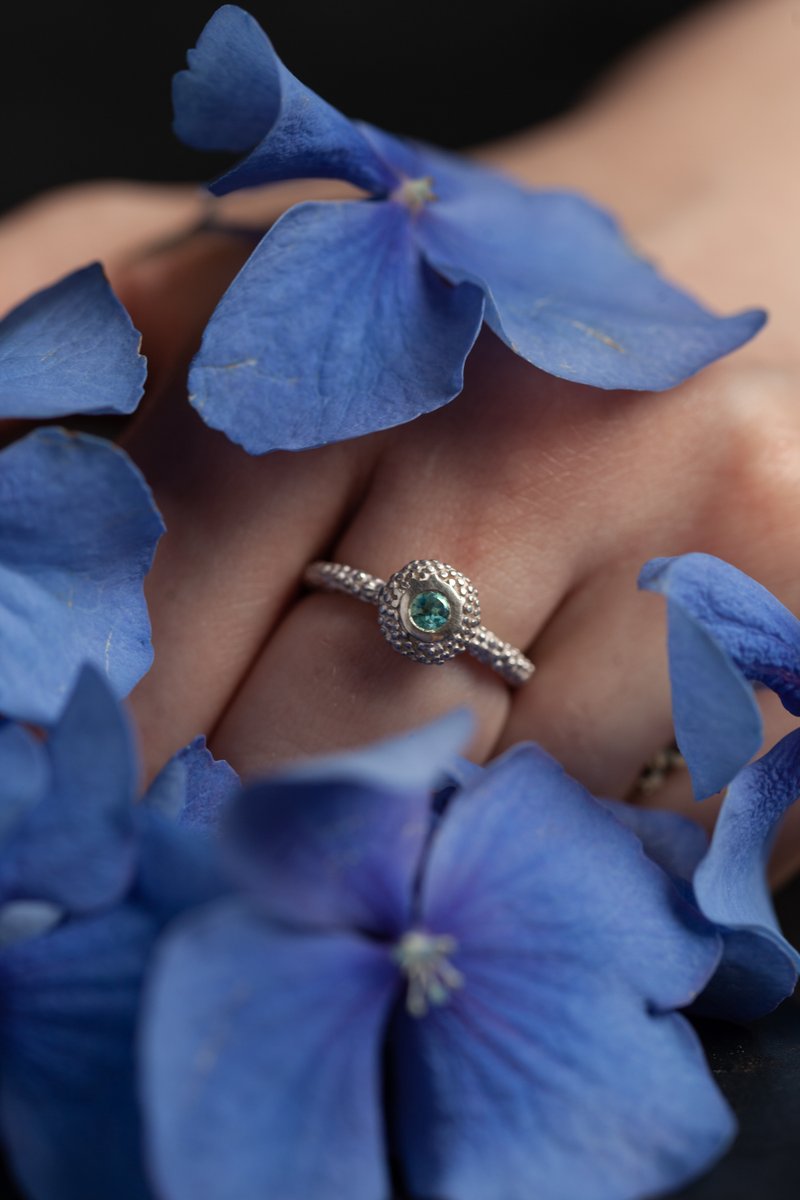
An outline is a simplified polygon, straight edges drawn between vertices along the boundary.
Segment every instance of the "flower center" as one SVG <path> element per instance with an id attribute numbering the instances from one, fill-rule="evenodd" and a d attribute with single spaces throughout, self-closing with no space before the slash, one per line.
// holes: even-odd
<path id="1" fill-rule="evenodd" d="M 450 962 L 448 957 L 457 950 L 457 941 L 449 935 L 439 936 L 417 930 L 413 930 L 406 933 L 394 947 L 393 956 L 408 981 L 406 1004 L 407 1011 L 414 1017 L 425 1016 L 430 1006 L 440 1006 L 447 1003 L 451 992 L 463 986 L 464 977 Z"/>
<path id="2" fill-rule="evenodd" d="M 434 202 L 437 198 L 433 190 L 433 177 L 428 176 L 415 179 L 406 179 L 393 193 L 394 198 L 405 205 L 414 213 L 419 212 L 427 203 Z"/>
<path id="3" fill-rule="evenodd" d="M 417 594 L 409 605 L 408 614 L 411 621 L 417 628 L 425 632 L 436 632 L 446 625 L 450 618 L 451 612 L 450 604 L 447 598 L 443 593 L 435 591 L 425 591 Z"/>

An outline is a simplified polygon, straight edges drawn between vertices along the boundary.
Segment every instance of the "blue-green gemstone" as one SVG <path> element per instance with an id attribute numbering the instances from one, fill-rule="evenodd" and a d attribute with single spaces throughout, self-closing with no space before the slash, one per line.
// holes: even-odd
<path id="1" fill-rule="evenodd" d="M 446 596 L 439 592 L 433 591 L 427 591 L 416 594 L 409 607 L 409 616 L 413 624 L 419 629 L 426 632 L 436 632 L 446 625 L 450 618 L 450 604 Z"/>

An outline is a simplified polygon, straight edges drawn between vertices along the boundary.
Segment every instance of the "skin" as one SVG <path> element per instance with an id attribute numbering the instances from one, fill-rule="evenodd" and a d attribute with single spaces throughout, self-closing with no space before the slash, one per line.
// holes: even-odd
<path id="1" fill-rule="evenodd" d="M 100 256 L 144 336 L 152 370 L 148 399 L 124 440 L 150 480 L 169 527 L 147 585 L 157 659 L 131 699 L 150 773 L 199 730 L 208 731 L 213 750 L 248 775 L 309 753 L 365 743 L 466 703 L 477 716 L 472 755 L 481 760 L 524 738 L 537 740 L 598 794 L 629 796 L 644 762 L 672 739 L 663 600 L 635 589 L 637 570 L 649 557 L 701 550 L 726 558 L 764 583 L 789 607 L 800 612 L 800 338 L 800 152 L 800 6 L 796 0 L 755 0 L 713 7 L 641 50 L 582 107 L 556 123 L 478 153 L 531 186 L 576 187 L 617 211 L 635 245 L 717 311 L 729 312 L 761 303 L 771 311 L 771 324 L 754 342 L 668 394 L 607 393 L 546 377 L 485 333 L 469 360 L 464 393 L 446 408 L 394 431 L 309 452 L 252 458 L 203 425 L 185 401 L 184 371 L 208 315 L 253 244 L 245 236 L 187 232 L 207 211 L 196 189 L 101 184 L 57 193 L 19 211 L 0 225 L 1 301 L 6 306 L 72 267 Z M 465 656 L 433 671 L 394 655 L 378 634 L 374 611 L 342 596 L 303 593 L 299 581 L 307 562 L 326 556 L 384 576 L 417 556 L 451 561 L 478 584 L 485 624 L 530 652 L 538 667 L 533 683 L 513 694 L 494 674 Z M 329 185 L 282 186 L 222 201 L 217 220 L 263 226 L 296 199 L 336 194 Z M 639 803 L 667 805 L 712 824 L 716 801 L 695 806 L 684 771 Z M 800 863 L 800 817 L 791 813 L 774 861 L 777 881 Z M 768 745 L 797 724 L 771 696 L 763 700 Z"/>

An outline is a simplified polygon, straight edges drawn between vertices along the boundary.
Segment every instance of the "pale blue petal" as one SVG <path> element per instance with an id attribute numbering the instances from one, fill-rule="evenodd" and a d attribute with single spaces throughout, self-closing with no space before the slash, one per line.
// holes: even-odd
<path id="1" fill-rule="evenodd" d="M 421 1019 L 400 1014 L 390 1034 L 394 1080 L 390 1127 L 410 1195 L 456 1196 L 461 1200 L 574 1200 L 623 1200 L 675 1188 L 710 1165 L 728 1147 L 734 1121 L 709 1074 L 695 1036 L 682 1020 L 663 1011 L 690 1000 L 711 974 L 719 956 L 718 938 L 678 898 L 665 876 L 644 857 L 640 843 L 541 751 L 524 747 L 496 763 L 474 787 L 452 801 L 432 845 L 422 893 L 421 925 L 429 932 L 456 939 L 451 962 L 463 975 L 463 985 Z"/>
<path id="2" fill-rule="evenodd" d="M 135 409 L 143 393 L 147 361 L 139 354 L 140 336 L 111 289 L 100 264 L 93 264 L 68 276 L 24 301 L 0 322 L 0 418 L 56 417 L 76 413 L 130 413 Z"/>
<path id="3" fill-rule="evenodd" d="M 730 564 L 710 555 L 695 553 L 673 558 L 654 559 L 642 569 L 639 586 L 664 595 L 668 602 L 670 671 L 677 742 L 687 762 L 698 799 L 716 793 L 755 755 L 763 739 L 761 716 L 747 679 L 774 689 L 790 712 L 800 715 L 800 622 L 763 587 Z"/>
<path id="4" fill-rule="evenodd" d="M 141 979 L 156 929 L 143 912 L 121 907 L 110 913 L 74 921 L 36 939 L 18 942 L 4 951 L 0 964 L 3 1004 L 0 1019 L 0 1118 L 5 1145 L 15 1171 L 27 1194 L 38 1200 L 153 1200 L 142 1169 L 134 1068 L 134 1043 Z"/>
<path id="5" fill-rule="evenodd" d="M 728 318 L 718 318 L 664 278 L 626 242 L 614 218 L 584 197 L 573 193 L 526 190 L 491 172 L 434 151 L 417 148 L 420 165 L 438 198 L 421 212 L 415 228 L 419 244 L 429 263 L 454 284 L 473 283 L 485 292 L 487 324 L 517 354 L 554 376 L 606 389 L 660 390 L 670 388 L 753 337 L 764 324 L 765 313 L 753 309 Z"/>
<path id="6" fill-rule="evenodd" d="M 381 1042 L 398 974 L 384 948 L 349 934 L 299 935 L 271 927 L 236 901 L 185 917 L 166 936 L 158 953 L 143 1017 L 144 1100 L 149 1130 L 149 1151 L 160 1200 L 253 1200 L 258 1197 L 300 1200 L 380 1200 L 388 1194 L 381 1103 Z"/>
<path id="7" fill-rule="evenodd" d="M 230 834 L 236 846 L 240 869 L 260 908 L 273 918 L 307 927 L 357 928 L 390 937 L 399 935 L 410 915 L 413 886 L 432 824 L 432 794 L 439 780 L 468 737 L 472 721 L 465 712 L 455 712 L 419 730 L 358 751 L 309 761 L 251 787 L 233 811 Z"/>
<path id="8" fill-rule="evenodd" d="M 46 746 L 49 763 L 48 786 L 5 843 L 0 854 L 0 899 L 26 899 L 50 901 L 74 912 L 98 909 L 121 897 L 133 879 L 136 857 L 136 840 L 133 802 L 137 767 L 129 726 L 106 680 L 92 668 L 85 668 Z"/>
<path id="9" fill-rule="evenodd" d="M 117 695 L 125 695 L 148 669 L 152 658 L 149 621 L 142 586 L 164 527 L 145 481 L 124 453 L 105 440 L 51 428 L 38 430 L 0 452 L 0 692 L 0 714 L 46 724 L 57 716 L 85 661 L 95 664 L 108 678 Z"/>
<path id="10" fill-rule="evenodd" d="M 355 125 L 298 81 L 283 65 L 255 18 L 233 4 L 218 9 L 200 35 L 196 48 L 187 54 L 188 68 L 176 75 L 173 84 L 176 134 L 185 142 L 199 149 L 252 151 L 247 158 L 211 185 L 217 194 L 278 180 L 310 177 L 344 179 L 370 192 L 384 193 L 396 179 Z"/>
<path id="11" fill-rule="evenodd" d="M 412 239 L 408 210 L 392 201 L 308 203 L 291 208 L 264 238 L 221 301 L 209 323 L 190 373 L 190 399 L 204 420 L 255 454 L 277 449 L 301 449 L 358 436 L 405 422 L 448 403 L 463 387 L 463 365 L 482 324 L 482 298 L 477 288 L 450 288 L 422 262 Z"/>

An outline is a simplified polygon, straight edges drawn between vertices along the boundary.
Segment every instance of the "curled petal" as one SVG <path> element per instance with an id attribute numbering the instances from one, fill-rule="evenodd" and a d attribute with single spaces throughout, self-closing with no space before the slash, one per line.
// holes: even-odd
<path id="1" fill-rule="evenodd" d="M 268 233 L 226 293 L 210 321 L 190 373 L 190 398 L 204 420 L 256 455 L 270 450 L 307 448 L 392 427 L 443 405 L 462 389 L 464 363 L 482 322 L 482 298 L 474 287 L 451 288 L 421 261 L 412 240 L 408 210 L 392 201 L 301 204 L 288 211 Z"/>
<path id="2" fill-rule="evenodd" d="M 374 1200 L 388 1194 L 382 1126 L 380 1068 L 382 1035 L 397 977 L 387 952 L 379 946 L 348 934 L 300 935 L 271 927 L 238 902 L 229 902 L 186 917 L 167 934 L 158 954 L 143 1014 L 144 1097 L 157 1194 L 167 1200 L 251 1200 L 258 1196 L 295 1200 Z"/>
<path id="3" fill-rule="evenodd" d="M 257 21 L 238 6 L 225 5 L 213 15 L 188 56 L 188 69 L 177 74 L 173 83 L 176 134 L 186 143 L 200 149 L 251 151 L 248 156 L 214 183 L 211 190 L 218 194 L 273 181 L 296 178 L 332 178 L 346 180 L 367 191 L 383 194 L 396 182 L 393 174 L 354 124 L 298 81 L 281 62 Z"/>
<path id="4" fill-rule="evenodd" d="M 92 668 L 83 669 L 75 688 L 46 745 L 50 773 L 44 792 L 18 825 L 0 854 L 0 900 L 24 899 L 49 901 L 75 913 L 101 908 L 122 896 L 132 880 L 136 853 L 133 798 L 136 778 L 136 763 L 128 724 L 106 680 Z"/>
<path id="5" fill-rule="evenodd" d="M 57 716 L 84 663 L 93 663 L 105 674 L 117 695 L 125 695 L 146 671 L 151 663 L 150 626 L 142 585 L 164 527 L 143 478 L 124 453 L 105 440 L 43 428 L 4 449 L 0 459 L 0 713 L 22 720 L 48 724 Z"/>
<path id="6" fill-rule="evenodd" d="M 319 928 L 356 928 L 395 937 L 410 918 L 413 886 L 432 824 L 431 795 L 439 779 L 468 737 L 472 722 L 464 712 L 455 712 L 424 728 L 359 751 L 308 762 L 250 788 L 233 811 L 230 833 L 248 886 L 260 907 L 271 917 L 294 925 Z"/>
<path id="7" fill-rule="evenodd" d="M 70 922 L 42 936 L 22 941 L 4 949 L 0 970 L 3 1001 L 0 1115 L 4 1142 L 16 1174 L 29 1196 L 48 1200 L 153 1200 L 142 1167 L 134 1065 L 135 1032 L 142 975 L 156 930 L 146 914 L 130 908 L 118 908 L 108 913 Z"/>
<path id="8" fill-rule="evenodd" d="M 674 386 L 754 336 L 765 322 L 765 313 L 754 309 L 728 318 L 718 318 L 661 276 L 626 243 L 613 217 L 581 196 L 569 193 L 527 191 L 482 168 L 467 166 L 435 152 L 427 152 L 427 172 L 439 201 L 426 205 L 416 226 L 419 243 L 430 264 L 453 284 L 473 283 L 485 293 L 487 323 L 514 352 L 554 376 L 606 389 L 663 390 Z"/>
<path id="9" fill-rule="evenodd" d="M 679 898 L 662 872 L 644 857 L 639 842 L 542 752 L 528 746 L 503 758 L 448 807 L 431 847 L 421 894 L 421 925 L 431 934 L 452 939 L 451 965 L 461 977 L 443 1003 L 435 996 L 425 1016 L 398 1015 L 390 1031 L 394 1080 L 390 1125 L 408 1191 L 414 1196 L 559 1200 L 579 1196 L 594 1200 L 647 1195 L 673 1188 L 707 1167 L 726 1147 L 734 1130 L 731 1115 L 716 1089 L 690 1028 L 667 1010 L 692 998 L 712 974 L 719 955 L 718 937 Z"/>
<path id="10" fill-rule="evenodd" d="M 711 555 L 695 553 L 672 558 L 653 559 L 642 569 L 639 586 L 664 595 L 668 603 L 670 673 L 672 685 L 674 720 L 678 744 L 687 762 L 698 798 L 708 796 L 723 788 L 759 749 L 763 735 L 760 713 L 747 679 L 774 689 L 790 712 L 800 715 L 800 623 L 768 590 L 734 567 Z"/>
<path id="11" fill-rule="evenodd" d="M 147 364 L 139 352 L 140 338 L 127 313 L 111 289 L 100 264 L 93 264 L 72 274 L 24 301 L 0 322 L 0 418 L 56 417 L 77 413 L 130 413 L 136 408 L 143 391 Z"/>
<path id="12" fill-rule="evenodd" d="M 739 941 L 746 949 L 758 939 L 767 944 L 746 956 L 734 941 L 731 946 L 731 970 L 736 969 L 744 1020 L 769 1011 L 793 991 L 800 965 L 800 954 L 784 939 L 775 914 L 766 875 L 766 864 L 780 820 L 800 793 L 800 730 L 789 734 L 759 760 L 744 769 L 730 785 L 717 821 L 709 851 L 694 875 L 694 890 L 701 911 L 711 920 L 731 931 L 751 935 Z"/>

